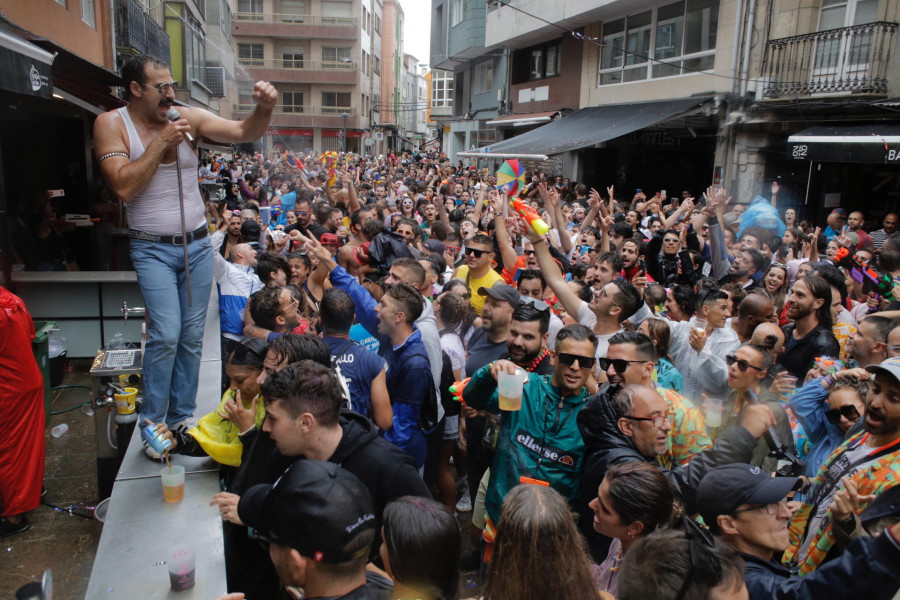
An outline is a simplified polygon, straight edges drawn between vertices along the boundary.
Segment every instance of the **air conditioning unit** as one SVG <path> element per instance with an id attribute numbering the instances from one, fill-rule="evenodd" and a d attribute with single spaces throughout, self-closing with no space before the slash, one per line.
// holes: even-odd
<path id="1" fill-rule="evenodd" d="M 225 68 L 221 66 L 212 67 L 208 66 L 205 69 L 205 86 L 210 90 L 212 97 L 223 98 L 226 96 L 226 77 Z"/>

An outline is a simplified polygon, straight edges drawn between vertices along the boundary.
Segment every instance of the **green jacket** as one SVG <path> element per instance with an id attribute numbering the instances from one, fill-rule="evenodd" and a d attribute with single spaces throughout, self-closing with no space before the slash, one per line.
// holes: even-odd
<path id="1" fill-rule="evenodd" d="M 474 408 L 501 414 L 500 434 L 493 462 L 485 501 L 487 514 L 495 525 L 499 520 L 503 499 L 508 492 L 520 482 L 520 476 L 545 481 L 572 504 L 579 494 L 585 448 L 577 423 L 577 415 L 587 399 L 587 391 L 585 387 L 577 394 L 562 398 L 559 389 L 551 384 L 551 375 L 540 376 L 531 372 L 523 390 L 522 410 L 513 412 L 500 411 L 498 406 L 497 383 L 489 373 L 490 365 L 477 370 L 463 391 L 466 404 Z"/>

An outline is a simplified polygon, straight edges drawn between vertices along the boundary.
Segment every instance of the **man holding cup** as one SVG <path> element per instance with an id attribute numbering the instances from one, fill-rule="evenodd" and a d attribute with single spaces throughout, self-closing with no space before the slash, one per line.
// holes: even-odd
<path id="1" fill-rule="evenodd" d="M 551 376 L 527 373 L 512 361 L 498 360 L 476 371 L 463 391 L 463 399 L 467 405 L 480 410 L 500 411 L 498 384 L 503 373 L 504 403 L 511 408 L 520 403 L 519 410 L 501 410 L 499 439 L 493 461 L 485 502 L 487 521 L 483 536 L 489 546 L 493 542 L 503 500 L 507 492 L 520 483 L 532 483 L 552 487 L 571 501 L 578 497 L 585 446 L 577 425 L 577 414 L 589 396 L 585 384 L 595 363 L 596 335 L 586 326 L 575 324 L 562 328 L 557 336 L 555 351 L 550 354 L 555 368 Z M 485 554 L 485 561 L 489 561 L 490 549 Z M 507 389 L 507 377 L 513 378 Z"/>

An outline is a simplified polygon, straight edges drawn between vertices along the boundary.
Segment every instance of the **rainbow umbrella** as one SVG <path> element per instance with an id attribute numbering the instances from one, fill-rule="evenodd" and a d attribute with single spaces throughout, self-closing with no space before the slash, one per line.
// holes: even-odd
<path id="1" fill-rule="evenodd" d="M 515 159 L 504 161 L 496 173 L 497 185 L 498 189 L 510 196 L 514 196 L 517 192 L 520 186 L 524 188 L 525 184 L 524 167 Z"/>

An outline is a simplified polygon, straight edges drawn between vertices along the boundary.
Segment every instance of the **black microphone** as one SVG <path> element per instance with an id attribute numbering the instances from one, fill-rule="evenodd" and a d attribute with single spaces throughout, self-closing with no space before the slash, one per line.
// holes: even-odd
<path id="1" fill-rule="evenodd" d="M 166 114 L 169 121 L 173 122 L 177 121 L 182 118 L 180 114 L 174 107 L 170 107 Z M 196 147 L 196 145 L 193 138 L 189 132 L 184 132 L 183 134 L 187 139 L 192 146 Z"/>

